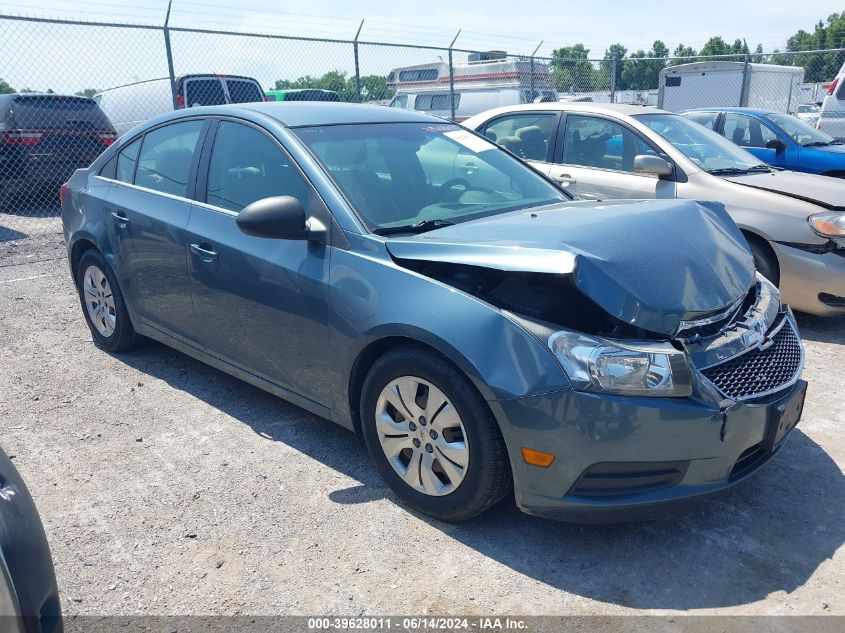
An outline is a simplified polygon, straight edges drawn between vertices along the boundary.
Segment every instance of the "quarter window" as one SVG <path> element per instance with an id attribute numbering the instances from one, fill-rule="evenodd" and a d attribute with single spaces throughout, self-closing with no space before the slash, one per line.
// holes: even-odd
<path id="1" fill-rule="evenodd" d="M 530 113 L 505 116 L 495 119 L 486 126 L 484 133 L 490 140 L 524 159 L 539 161 L 548 161 L 549 146 L 557 127 L 557 115 L 552 113 L 546 114 L 534 114 Z"/>
<path id="2" fill-rule="evenodd" d="M 214 142 L 209 169 L 206 202 L 212 205 L 237 212 L 251 203 L 268 197 L 288 195 L 296 198 L 307 208 L 310 187 L 285 154 L 269 137 L 254 128 L 233 122 L 223 121 L 220 125 Z"/>
<path id="3" fill-rule="evenodd" d="M 564 164 L 633 172 L 634 157 L 643 154 L 659 155 L 656 151 L 640 136 L 628 128 L 613 121 L 597 117 L 574 115 L 567 115 L 563 159 Z"/>
<path id="4" fill-rule="evenodd" d="M 172 124 L 149 132 L 145 135 L 138 159 L 138 164 L 134 183 L 146 188 L 181 197 L 187 197 L 188 183 L 190 168 L 199 137 L 206 122 L 199 120 Z"/>
<path id="5" fill-rule="evenodd" d="M 718 116 L 718 112 L 697 112 L 684 115 L 685 117 L 710 129 L 713 130 Z"/>
<path id="6" fill-rule="evenodd" d="M 116 179 L 126 183 L 133 183 L 139 152 L 141 145 L 141 139 L 136 140 L 120 151 L 117 159 L 116 172 Z"/>

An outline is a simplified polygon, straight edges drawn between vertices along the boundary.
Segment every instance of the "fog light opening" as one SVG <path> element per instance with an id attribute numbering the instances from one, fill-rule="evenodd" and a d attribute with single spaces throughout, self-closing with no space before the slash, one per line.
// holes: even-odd
<path id="1" fill-rule="evenodd" d="M 524 461 L 528 464 L 543 468 L 547 468 L 555 461 L 555 456 L 545 452 L 525 447 L 521 448 Z"/>

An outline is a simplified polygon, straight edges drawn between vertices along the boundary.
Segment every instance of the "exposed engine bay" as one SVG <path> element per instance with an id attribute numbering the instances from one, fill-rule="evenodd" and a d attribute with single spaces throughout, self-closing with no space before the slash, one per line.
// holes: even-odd
<path id="1" fill-rule="evenodd" d="M 396 260 L 400 265 L 451 286 L 499 308 L 527 318 L 583 332 L 614 338 L 636 338 L 642 340 L 665 340 L 665 336 L 649 332 L 623 322 L 610 315 L 573 285 L 571 275 L 498 270 L 489 268 L 451 263 L 413 260 Z"/>

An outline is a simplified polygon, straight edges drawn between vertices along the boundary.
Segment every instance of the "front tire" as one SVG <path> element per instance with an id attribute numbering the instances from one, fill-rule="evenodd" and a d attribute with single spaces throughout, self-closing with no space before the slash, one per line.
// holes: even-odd
<path id="1" fill-rule="evenodd" d="M 84 316 L 96 344 L 107 351 L 112 352 L 128 351 L 136 345 L 139 338 L 132 324 L 115 275 L 102 254 L 95 250 L 88 250 L 82 255 L 77 269 L 76 284 Z"/>
<path id="2" fill-rule="evenodd" d="M 500 430 L 487 404 L 462 372 L 438 354 L 424 348 L 409 345 L 393 349 L 374 363 L 363 384 L 360 413 L 362 430 L 366 444 L 377 469 L 390 488 L 412 506 L 424 513 L 445 521 L 462 521 L 476 516 L 499 502 L 511 489 L 512 481 L 507 452 Z"/>

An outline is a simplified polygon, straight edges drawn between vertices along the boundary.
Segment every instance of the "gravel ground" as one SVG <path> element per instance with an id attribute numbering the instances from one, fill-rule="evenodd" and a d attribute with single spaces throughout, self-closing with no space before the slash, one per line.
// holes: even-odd
<path id="1" fill-rule="evenodd" d="M 845 476 L 845 392 L 840 385 L 845 362 L 845 320 L 800 319 L 807 351 L 805 376 L 811 383 L 803 421 L 779 456 L 756 478 L 676 519 L 616 526 L 575 526 L 524 516 L 507 500 L 472 523 L 454 526 L 428 519 L 403 506 L 382 483 L 369 462 L 362 442 L 353 434 L 152 341 L 129 355 L 111 356 L 92 346 L 63 258 L 0 268 L 0 440 L 26 479 L 40 510 L 52 548 L 65 614 L 529 614 L 715 613 L 732 614 L 845 614 Z"/>

